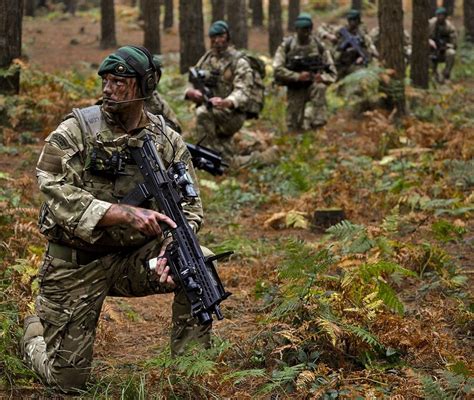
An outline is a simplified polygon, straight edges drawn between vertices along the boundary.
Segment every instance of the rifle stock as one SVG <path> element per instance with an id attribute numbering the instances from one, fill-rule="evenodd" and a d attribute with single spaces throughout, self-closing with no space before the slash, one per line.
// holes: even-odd
<path id="1" fill-rule="evenodd" d="M 194 67 L 189 68 L 189 82 L 198 90 L 202 93 L 205 105 L 210 110 L 214 106 L 210 100 L 213 96 L 212 92 L 205 84 L 197 69 Z"/>
<path id="2" fill-rule="evenodd" d="M 205 171 L 215 176 L 219 175 L 223 175 L 225 167 L 228 167 L 228 164 L 224 162 L 222 158 L 219 153 L 209 148 L 202 146 L 198 144 L 197 145 L 186 143 L 186 145 L 190 153 L 191 153 L 193 165 L 197 168 Z"/>

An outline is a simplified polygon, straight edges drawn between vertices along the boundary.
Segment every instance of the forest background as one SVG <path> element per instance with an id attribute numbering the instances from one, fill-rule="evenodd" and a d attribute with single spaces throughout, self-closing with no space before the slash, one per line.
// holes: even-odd
<path id="1" fill-rule="evenodd" d="M 255 165 L 216 178 L 199 170 L 206 221 L 199 240 L 216 252 L 234 250 L 236 255 L 218 267 L 226 288 L 234 294 L 223 303 L 224 320 L 215 324 L 215 346 L 209 351 L 194 350 L 175 360 L 169 356 L 170 296 L 136 299 L 108 298 L 100 318 L 91 383 L 81 397 L 137 399 L 174 398 L 457 399 L 473 396 L 473 245 L 474 175 L 473 148 L 474 50 L 465 15 L 474 11 L 471 0 L 454 2 L 452 19 L 460 34 L 458 54 L 451 83 L 440 85 L 431 80 L 414 84 L 410 67 L 402 74 L 404 113 L 385 100 L 394 94 L 387 89 L 397 76 L 393 68 L 378 64 L 350 76 L 328 89 L 331 120 L 325 128 L 296 135 L 285 131 L 285 89 L 272 85 L 269 9 L 276 4 L 276 21 L 283 36 L 290 15 L 287 2 L 264 1 L 262 26 L 255 26 L 251 11 L 248 15 L 248 49 L 267 61 L 267 99 L 260 119 L 248 121 L 238 137 L 239 146 L 258 149 L 276 143 L 280 152 L 280 160 L 270 167 Z M 35 225 L 41 198 L 37 189 L 34 169 L 43 140 L 72 108 L 93 104 L 100 96 L 100 84 L 96 72 L 99 62 L 114 49 L 104 42 L 99 1 L 77 1 L 76 8 L 65 12 L 62 2 L 48 2 L 48 8 L 35 9 L 35 16 L 22 16 L 21 56 L 1 72 L 0 79 L 19 74 L 18 95 L 4 90 L 0 96 L 0 259 L 0 397 L 12 398 L 65 397 L 42 387 L 20 360 L 19 347 L 24 316 L 32 312 L 38 288 L 36 278 L 46 243 Z M 188 139 L 193 129 L 193 107 L 183 102 L 182 95 L 187 80 L 180 55 L 179 4 L 173 4 L 174 22 L 170 27 L 158 26 L 165 73 L 158 89 L 177 113 Z M 115 2 L 115 45 L 144 44 L 146 20 L 140 19 L 140 7 L 124 0 Z M 351 1 L 301 1 L 300 10 L 312 13 L 316 26 L 324 21 L 342 23 Z M 367 28 L 376 27 L 380 7 L 370 1 L 360 3 Z M 317 219 L 320 212 L 343 212 L 345 220 L 328 228 Z M 212 2 L 203 1 L 204 33 L 213 17 Z M 405 1 L 403 25 L 411 31 L 413 13 L 411 2 Z M 433 1 L 419 1 L 427 13 L 432 13 Z M 7 0 L 0 1 L 1 20 L 5 16 Z M 164 25 L 166 6 L 160 10 Z"/>

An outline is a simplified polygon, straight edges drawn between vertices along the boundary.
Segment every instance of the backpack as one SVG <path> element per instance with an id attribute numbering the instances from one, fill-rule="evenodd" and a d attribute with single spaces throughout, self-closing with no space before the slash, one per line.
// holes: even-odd
<path id="1" fill-rule="evenodd" d="M 258 119 L 259 115 L 263 108 L 264 104 L 264 92 L 265 88 L 263 80 L 264 80 L 266 73 L 265 66 L 265 62 L 256 56 L 246 54 L 241 52 L 239 57 L 236 60 L 243 58 L 248 62 L 252 70 L 253 83 L 250 90 L 250 98 L 246 105 L 242 108 L 246 114 L 248 119 Z"/>

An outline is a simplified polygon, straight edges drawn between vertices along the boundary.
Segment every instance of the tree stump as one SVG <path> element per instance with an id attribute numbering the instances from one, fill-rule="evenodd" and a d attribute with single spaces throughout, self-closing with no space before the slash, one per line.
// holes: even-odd
<path id="1" fill-rule="evenodd" d="M 312 220 L 311 229 L 316 232 L 324 232 L 330 227 L 340 222 L 346 218 L 344 210 L 335 208 L 330 209 L 319 209 L 315 210 L 313 216 Z"/>

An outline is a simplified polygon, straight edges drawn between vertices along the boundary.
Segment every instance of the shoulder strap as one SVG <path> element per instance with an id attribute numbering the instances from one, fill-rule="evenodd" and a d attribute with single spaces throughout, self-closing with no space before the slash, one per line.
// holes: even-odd
<path id="1" fill-rule="evenodd" d="M 291 36 L 287 38 L 285 42 L 285 54 L 288 54 L 291 48 L 291 46 L 293 42 L 294 36 Z"/>
<path id="2" fill-rule="evenodd" d="M 97 134 L 99 133 L 103 119 L 102 114 L 98 105 L 94 105 L 89 107 L 78 109 L 80 108 L 73 108 L 72 113 L 79 123 L 80 126 L 83 133 L 88 134 L 93 138 L 94 142 L 97 140 Z"/>
<path id="3" fill-rule="evenodd" d="M 211 50 L 208 50 L 198 61 L 196 64 L 197 69 L 198 68 L 201 68 L 202 65 L 207 59 L 211 53 Z"/>

